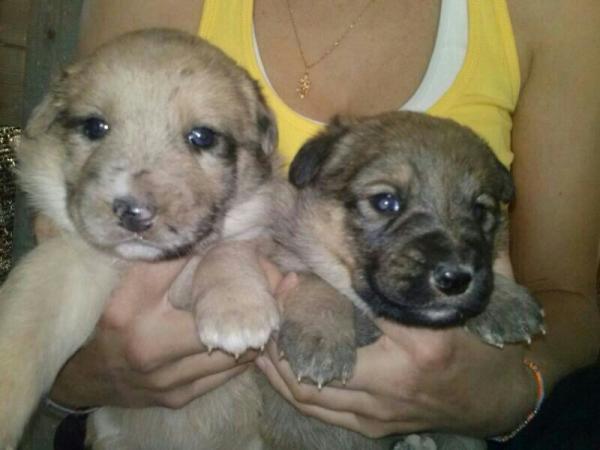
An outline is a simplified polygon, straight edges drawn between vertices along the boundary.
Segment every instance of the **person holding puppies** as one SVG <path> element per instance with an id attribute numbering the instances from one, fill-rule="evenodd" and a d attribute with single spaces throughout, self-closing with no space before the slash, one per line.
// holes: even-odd
<path id="1" fill-rule="evenodd" d="M 377 323 L 384 335 L 375 343 L 360 350 L 355 373 L 345 386 L 337 382 L 320 389 L 308 384 L 299 384 L 273 343 L 263 355 L 245 354 L 238 360 L 218 352 L 210 354 L 198 344 L 191 316 L 170 307 L 163 296 L 186 261 L 136 265 L 112 296 L 94 338 L 65 365 L 50 395 L 53 402 L 75 408 L 99 405 L 180 407 L 257 363 L 278 391 L 304 413 L 373 437 L 435 429 L 483 437 L 512 437 L 541 402 L 540 385 L 549 393 L 558 381 L 575 370 L 596 361 L 600 326 L 595 288 L 600 228 L 599 140 L 595 127 L 600 107 L 596 86 L 600 73 L 597 29 L 600 24 L 600 7 L 590 0 L 582 8 L 566 0 L 543 2 L 456 0 L 367 0 L 329 1 L 261 0 L 230 3 L 216 0 L 141 1 L 87 0 L 83 9 L 80 52 L 86 53 L 112 36 L 135 29 L 160 26 L 195 32 L 222 48 L 258 79 L 279 123 L 281 153 L 288 164 L 303 142 L 337 114 L 369 115 L 402 107 L 448 117 L 470 127 L 487 140 L 503 163 L 511 166 L 517 194 L 511 209 L 511 254 L 498 257 L 497 270 L 514 277 L 531 290 L 546 312 L 547 334 L 527 346 L 511 346 L 498 351 L 460 329 L 433 330 L 405 327 L 381 320 Z M 276 295 L 283 298 L 294 288 L 294 276 L 282 274 L 268 260 L 263 263 Z M 522 363 L 524 359 L 535 363 L 535 370 Z"/>

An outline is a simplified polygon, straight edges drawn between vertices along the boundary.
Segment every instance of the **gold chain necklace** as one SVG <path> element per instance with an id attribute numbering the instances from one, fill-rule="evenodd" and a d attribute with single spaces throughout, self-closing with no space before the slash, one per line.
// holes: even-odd
<path id="1" fill-rule="evenodd" d="M 356 26 L 369 7 L 376 0 L 369 0 L 361 10 L 357 16 L 344 31 L 326 50 L 321 56 L 311 63 L 308 63 L 301 44 L 296 23 L 294 17 L 293 11 L 290 5 L 290 0 L 286 0 L 288 10 L 295 38 L 304 67 L 303 75 L 298 79 L 296 91 L 300 99 L 304 99 L 308 94 L 311 86 L 309 71 L 330 55 Z"/>

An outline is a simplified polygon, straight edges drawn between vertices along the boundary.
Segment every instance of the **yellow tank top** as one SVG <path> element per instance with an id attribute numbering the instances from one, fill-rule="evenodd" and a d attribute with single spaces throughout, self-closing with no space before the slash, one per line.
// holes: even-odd
<path id="1" fill-rule="evenodd" d="M 450 86 L 425 112 L 437 116 L 450 118 L 471 128 L 487 141 L 503 164 L 509 166 L 512 160 L 510 137 L 512 125 L 512 114 L 516 106 L 519 92 L 520 78 L 517 54 L 510 20 L 505 0 L 467 0 L 468 12 L 467 48 L 461 67 Z M 252 77 L 258 80 L 265 96 L 277 119 L 279 130 L 279 149 L 285 161 L 288 165 L 305 140 L 319 131 L 324 126 L 297 113 L 281 100 L 265 78 L 256 54 L 253 27 L 253 0 L 205 0 L 199 35 L 223 50 L 249 72 Z"/>

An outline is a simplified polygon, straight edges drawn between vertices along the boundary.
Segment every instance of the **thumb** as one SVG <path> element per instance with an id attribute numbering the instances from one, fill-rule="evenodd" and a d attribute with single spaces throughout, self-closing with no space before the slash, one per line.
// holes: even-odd
<path id="1" fill-rule="evenodd" d="M 154 292 L 155 294 L 165 293 L 190 260 L 190 258 L 181 258 L 172 260 L 156 262 L 143 262 L 137 263 L 128 270 L 125 276 L 125 280 L 134 282 L 138 288 L 142 286 L 147 290 Z"/>

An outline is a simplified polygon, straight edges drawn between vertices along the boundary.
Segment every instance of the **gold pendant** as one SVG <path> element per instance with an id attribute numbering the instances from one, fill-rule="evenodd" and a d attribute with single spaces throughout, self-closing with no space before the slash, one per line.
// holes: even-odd
<path id="1" fill-rule="evenodd" d="M 307 96 L 310 89 L 311 82 L 309 76 L 308 72 L 306 71 L 298 81 L 298 86 L 296 90 L 296 91 L 301 99 L 303 99 Z"/>

